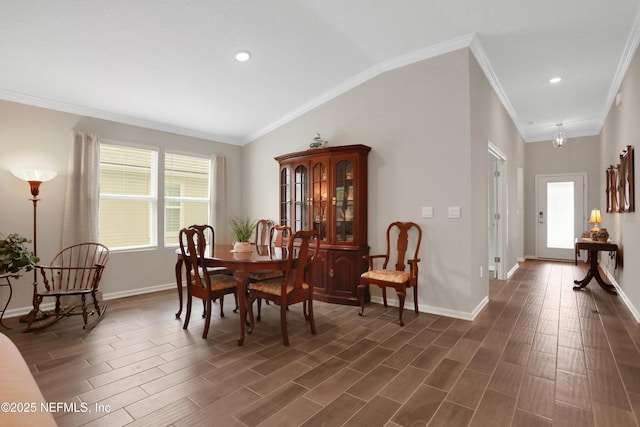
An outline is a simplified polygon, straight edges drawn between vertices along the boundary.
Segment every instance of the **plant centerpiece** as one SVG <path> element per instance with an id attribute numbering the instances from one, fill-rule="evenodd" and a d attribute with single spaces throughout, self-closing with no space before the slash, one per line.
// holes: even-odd
<path id="1" fill-rule="evenodd" d="M 235 240 L 234 247 L 234 252 L 251 252 L 251 245 L 249 241 L 254 232 L 257 221 L 246 218 L 231 219 L 229 222 L 231 232 Z"/>
<path id="2" fill-rule="evenodd" d="M 31 271 L 40 260 L 34 253 L 27 248 L 26 244 L 32 241 L 18 234 L 12 233 L 3 238 L 0 235 L 0 274 L 8 273 L 18 275 L 21 270 Z"/>

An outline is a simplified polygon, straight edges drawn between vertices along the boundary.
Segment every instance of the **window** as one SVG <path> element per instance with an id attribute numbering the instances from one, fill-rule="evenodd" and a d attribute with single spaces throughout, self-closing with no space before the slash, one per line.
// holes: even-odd
<path id="1" fill-rule="evenodd" d="M 101 242 L 112 249 L 125 249 L 149 247 L 157 245 L 157 151 L 136 148 L 100 143 L 100 195 L 99 218 L 99 238 Z"/>
<path id="2" fill-rule="evenodd" d="M 164 236 L 165 246 L 178 245 L 178 235 L 181 228 L 194 224 L 208 224 L 210 216 L 210 159 L 166 152 L 164 169 L 165 181 L 165 231 Z"/>

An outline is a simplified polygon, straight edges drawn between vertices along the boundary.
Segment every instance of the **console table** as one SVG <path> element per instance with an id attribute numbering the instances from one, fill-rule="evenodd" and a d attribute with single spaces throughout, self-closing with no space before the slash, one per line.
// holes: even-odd
<path id="1" fill-rule="evenodd" d="M 615 287 L 611 284 L 604 281 L 599 271 L 598 252 L 603 251 L 616 253 L 616 264 L 617 262 L 617 254 L 618 248 L 617 244 L 610 242 L 605 242 L 595 241 L 589 238 L 581 238 L 576 240 L 575 245 L 575 249 L 576 255 L 575 262 L 577 266 L 577 258 L 579 250 L 587 250 L 588 252 L 589 264 L 590 266 L 586 276 L 581 280 L 575 280 L 573 289 L 578 290 L 584 288 L 590 282 L 592 278 L 595 278 L 599 285 L 606 291 L 613 294 L 617 294 Z"/>

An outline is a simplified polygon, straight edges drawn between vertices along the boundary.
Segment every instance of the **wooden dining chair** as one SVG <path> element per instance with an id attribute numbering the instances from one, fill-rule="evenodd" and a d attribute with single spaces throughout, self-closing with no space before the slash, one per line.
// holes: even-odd
<path id="1" fill-rule="evenodd" d="M 205 302 L 205 324 L 202 337 L 206 338 L 209 330 L 213 300 L 220 299 L 221 317 L 224 317 L 223 308 L 224 296 L 232 293 L 237 295 L 236 281 L 233 276 L 225 274 L 209 274 L 204 264 L 206 242 L 203 231 L 197 228 L 189 227 L 181 230 L 179 236 L 180 250 L 186 266 L 186 286 L 187 290 L 186 315 L 183 329 L 187 329 L 190 319 L 193 296 Z"/>
<path id="2" fill-rule="evenodd" d="M 275 226 L 270 227 L 268 238 L 264 240 L 262 245 L 256 245 L 256 250 L 265 251 L 265 255 L 270 254 L 274 248 L 285 248 L 288 240 L 291 234 L 291 228 L 288 226 L 273 225 Z M 263 270 L 259 270 L 249 273 L 249 282 L 255 282 L 262 281 L 274 278 L 282 277 L 284 275 L 283 271 L 270 269 Z"/>
<path id="3" fill-rule="evenodd" d="M 320 246 L 318 233 L 314 230 L 297 231 L 288 240 L 286 251 L 286 263 L 283 277 L 270 279 L 249 284 L 248 303 L 251 325 L 249 333 L 253 330 L 254 325 L 252 303 L 257 299 L 264 299 L 280 306 L 281 330 L 284 345 L 289 346 L 286 315 L 288 306 L 298 303 L 303 303 L 303 313 L 306 319 L 310 324 L 312 334 L 316 334 L 313 312 L 313 289 L 311 275 L 314 265 L 317 260 Z M 260 305 L 258 305 L 258 312 L 257 321 L 261 321 Z"/>
<path id="4" fill-rule="evenodd" d="M 291 234 L 291 228 L 288 226 L 272 225 L 269 230 L 269 234 L 267 239 L 262 241 L 265 245 L 256 245 L 256 251 L 266 251 L 266 255 L 271 254 L 275 248 L 286 248 L 288 240 Z M 250 272 L 248 277 L 249 283 L 253 283 L 283 277 L 285 273 L 281 270 L 265 269 Z M 257 302 L 259 313 L 261 308 L 262 299 L 258 299 Z M 269 300 L 266 300 L 267 305 L 269 305 Z"/>
<path id="5" fill-rule="evenodd" d="M 358 287 L 358 295 L 361 308 L 359 315 L 362 316 L 364 312 L 365 291 L 371 284 L 379 286 L 382 291 L 384 307 L 387 307 L 386 288 L 390 287 L 395 289 L 399 300 L 399 325 L 404 327 L 403 314 L 406 293 L 408 288 L 413 288 L 413 295 L 415 310 L 418 314 L 418 264 L 420 260 L 418 256 L 422 235 L 422 231 L 418 224 L 411 222 L 394 222 L 389 225 L 386 235 L 386 241 L 387 247 L 386 254 L 364 256 L 363 258 L 368 260 L 369 270 L 361 275 L 360 283 Z M 374 269 L 374 260 L 384 260 L 380 269 Z M 413 251 L 408 250 L 410 245 L 415 247 Z M 414 256 L 410 259 L 404 260 L 409 255 Z M 410 233 L 414 234 L 410 239 Z"/>
<path id="6" fill-rule="evenodd" d="M 89 294 L 93 301 L 94 311 L 98 316 L 92 327 L 103 317 L 106 308 L 105 304 L 101 306 L 96 295 L 98 291 L 101 278 L 109 257 L 109 248 L 99 243 L 88 242 L 72 245 L 61 250 L 56 254 L 48 265 L 39 265 L 35 268 L 40 271 L 43 284 L 34 283 L 33 310 L 28 314 L 26 331 L 42 329 L 67 316 L 81 314 L 84 322 L 83 329 L 87 327 L 89 313 L 87 309 L 86 298 Z M 40 305 L 45 297 L 52 297 L 56 299 L 54 311 L 46 312 L 40 312 Z M 42 322 L 34 326 L 37 316 L 41 315 Z M 77 301 L 78 295 L 80 299 L 79 305 Z M 80 307 L 80 312 L 75 310 Z"/>
<path id="7" fill-rule="evenodd" d="M 254 242 L 256 246 L 266 246 L 269 242 L 270 230 L 274 227 L 275 223 L 273 220 L 267 219 L 261 219 L 256 222 Z"/>
<path id="8" fill-rule="evenodd" d="M 195 224 L 188 227 L 196 230 L 202 233 L 205 243 L 209 248 L 209 255 L 213 257 L 215 242 L 215 232 L 212 226 L 208 224 L 200 225 Z M 233 272 L 224 267 L 207 267 L 207 272 L 212 275 L 224 274 L 233 276 Z M 220 316 L 224 318 L 223 303 L 223 296 L 220 299 Z M 238 299 L 237 292 L 234 293 L 235 307 L 234 312 L 237 312 L 238 308 Z M 206 318 L 206 303 L 203 299 L 203 309 L 202 318 Z"/>

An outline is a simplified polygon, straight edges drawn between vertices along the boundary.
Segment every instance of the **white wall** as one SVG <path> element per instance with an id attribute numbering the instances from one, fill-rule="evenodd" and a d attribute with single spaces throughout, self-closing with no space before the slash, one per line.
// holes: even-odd
<path id="1" fill-rule="evenodd" d="M 417 222 L 423 229 L 419 283 L 420 289 L 419 302 L 424 310 L 468 318 L 487 295 L 487 281 L 479 276 L 479 265 L 487 266 L 487 210 L 486 173 L 487 139 L 494 139 L 506 147 L 516 146 L 522 142 L 495 95 L 477 67 L 473 65 L 473 83 L 470 79 L 470 54 L 467 48 L 382 74 L 278 128 L 244 147 L 244 158 L 246 166 L 246 206 L 251 217 L 278 218 L 278 162 L 263 164 L 278 155 L 306 149 L 315 133 L 319 132 L 334 145 L 363 144 L 373 147 L 369 157 L 369 221 L 368 238 L 372 253 L 385 252 L 384 232 L 389 223 L 396 220 Z M 471 116 L 485 108 L 489 110 L 486 114 L 497 118 L 487 125 L 472 124 Z M 448 206 L 461 206 L 462 219 L 447 219 Z M 421 218 L 421 206 L 434 207 L 434 217 L 430 219 Z M 470 110 L 471 95 L 477 106 Z M 379 290 L 372 288 L 373 297 L 379 296 Z M 520 158 L 521 152 L 514 150 L 514 158 Z M 412 306 L 411 295 L 406 304 Z M 497 107 L 501 112 L 492 113 Z"/>
<path id="2" fill-rule="evenodd" d="M 638 189 L 639 177 L 638 158 L 640 150 L 640 122 L 638 118 L 640 114 L 640 53 L 636 51 L 620 87 L 621 104 L 611 106 L 601 134 L 600 161 L 599 167 L 601 176 L 599 196 L 600 206 L 606 208 L 605 189 L 605 170 L 610 165 L 617 165 L 619 161 L 619 153 L 628 145 L 634 146 L 635 152 L 635 176 L 634 185 L 635 189 L 636 211 L 632 213 L 606 213 L 602 208 L 603 222 L 600 227 L 606 227 L 610 234 L 610 238 L 619 245 L 622 264 L 616 271 L 613 264 L 605 265 L 609 273 L 621 288 L 621 298 L 625 299 L 634 313 L 636 320 L 640 320 L 640 252 L 640 218 L 640 194 Z"/>
<path id="3" fill-rule="evenodd" d="M 150 130 L 132 126 L 8 102 L 0 100 L 0 193 L 2 197 L 2 208 L 0 212 L 0 234 L 16 233 L 31 238 L 33 233 L 33 211 L 28 184 L 11 175 L 11 169 L 30 168 L 58 171 L 58 176 L 53 180 L 42 184 L 38 206 L 38 254 L 45 264 L 60 248 L 64 197 L 66 186 L 69 149 L 69 133 L 73 129 L 95 133 L 107 139 L 198 154 L 222 154 L 226 156 L 229 170 L 230 214 L 237 215 L 241 212 L 242 158 L 240 147 Z M 136 293 L 145 288 L 172 286 L 175 282 L 173 267 L 175 260 L 174 248 L 161 248 L 123 253 L 112 252 L 109 263 L 104 273 L 101 287 L 106 297 Z M 14 283 L 14 292 L 7 315 L 27 312 L 31 304 L 33 274 L 27 273 Z M 6 301 L 6 288 L 1 288 L 0 301 Z"/>

